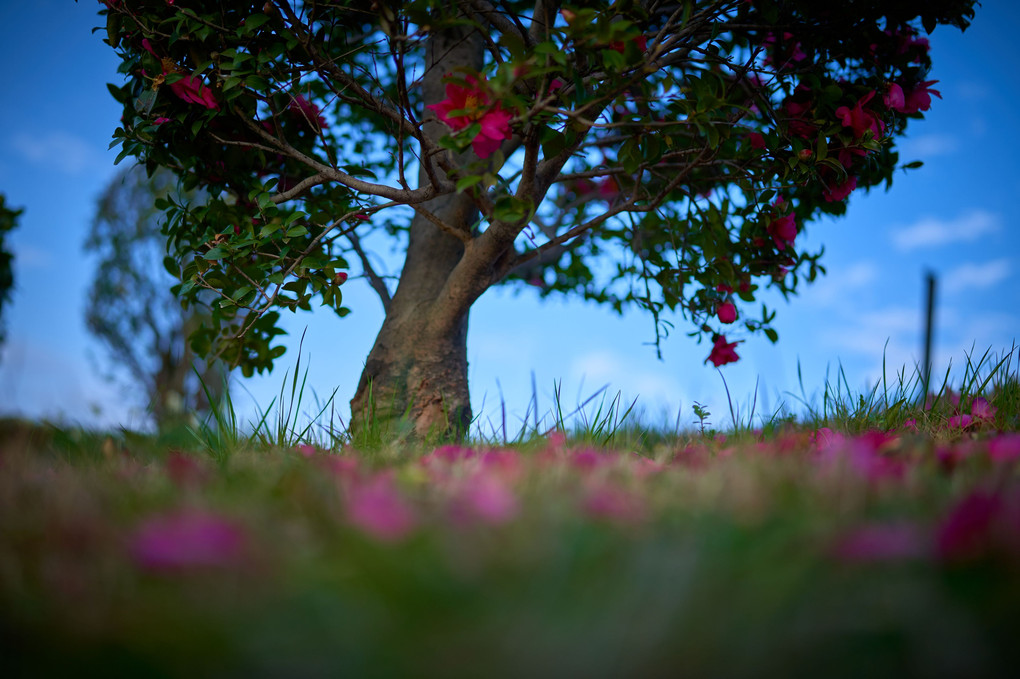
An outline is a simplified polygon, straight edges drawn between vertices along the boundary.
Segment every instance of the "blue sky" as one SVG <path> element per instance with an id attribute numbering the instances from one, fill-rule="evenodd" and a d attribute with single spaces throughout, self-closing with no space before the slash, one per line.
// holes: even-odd
<path id="1" fill-rule="evenodd" d="M 881 378 L 883 354 L 890 376 L 920 360 L 924 273 L 930 269 L 939 277 L 935 373 L 962 362 L 969 351 L 1007 351 L 1020 334 L 1020 224 L 1015 201 L 1020 194 L 1020 93 L 1013 42 L 1020 33 L 1020 8 L 1011 0 L 986 0 L 966 34 L 941 26 L 931 37 L 934 77 L 943 97 L 900 145 L 902 160 L 924 160 L 923 169 L 897 175 L 892 191 L 851 196 L 848 217 L 809 225 L 804 237 L 811 246 L 825 245 L 828 275 L 788 304 L 777 299 L 779 345 L 756 336 L 740 345 L 742 360 L 721 370 L 735 401 L 747 406 L 759 381 L 758 408 L 775 409 L 783 400 L 796 410 L 798 362 L 810 397 L 841 364 L 855 390 Z M 81 248 L 100 192 L 117 170 L 107 145 L 120 114 L 104 83 L 120 82 L 115 55 L 90 29 L 99 23 L 93 1 L 39 0 L 29 3 L 0 2 L 0 51 L 5 104 L 0 110 L 0 189 L 10 205 L 26 208 L 19 229 L 11 235 L 17 290 L 7 316 L 8 341 L 0 356 L 0 414 L 46 417 L 93 426 L 141 424 L 139 397 L 102 378 L 102 349 L 87 335 L 84 320 L 85 295 L 96 265 Z M 714 424 L 726 425 L 728 412 L 721 374 L 703 363 L 709 347 L 687 339 L 682 321 L 662 346 L 663 360 L 656 359 L 651 320 L 637 312 L 621 317 L 584 302 L 538 301 L 533 292 L 488 292 L 475 307 L 470 320 L 469 357 L 473 404 L 484 430 L 499 426 L 501 393 L 511 427 L 525 411 L 535 382 L 541 414 L 551 410 L 554 385 L 559 383 L 564 407 L 573 407 L 604 385 L 628 401 L 636 397 L 648 420 L 677 417 L 689 425 L 694 401 L 709 406 Z M 301 333 L 307 327 L 302 365 L 310 365 L 309 386 L 322 397 L 336 389 L 343 416 L 382 317 L 379 302 L 362 282 L 345 285 L 345 304 L 355 312 L 343 320 L 326 313 L 287 316 L 290 349 L 275 374 L 236 382 L 237 403 L 251 409 L 249 396 L 264 406 L 279 390 L 285 368 L 293 366 Z"/>

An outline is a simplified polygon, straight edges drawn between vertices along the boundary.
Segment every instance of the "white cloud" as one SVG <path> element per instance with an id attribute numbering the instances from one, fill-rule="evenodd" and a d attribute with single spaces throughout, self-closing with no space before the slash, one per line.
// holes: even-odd
<path id="1" fill-rule="evenodd" d="M 1001 258 L 982 263 L 967 263 L 957 267 L 945 275 L 943 286 L 947 292 L 956 293 L 974 289 L 984 289 L 992 287 L 1006 280 L 1013 272 L 1013 267 L 1009 259 Z"/>
<path id="2" fill-rule="evenodd" d="M 109 165 L 101 150 L 83 139 L 67 132 L 58 130 L 40 134 L 19 133 L 10 139 L 9 145 L 31 164 L 46 166 L 66 174 L 78 174 L 91 168 Z"/>
<path id="3" fill-rule="evenodd" d="M 940 134 L 931 134 L 905 139 L 900 146 L 900 158 L 907 161 L 920 160 L 925 161 L 934 156 L 945 155 L 955 152 L 960 148 L 960 140 L 955 136 Z"/>
<path id="4" fill-rule="evenodd" d="M 675 400 L 680 392 L 679 383 L 665 372 L 653 372 L 638 367 L 631 361 L 613 352 L 605 350 L 597 350 L 580 355 L 571 362 L 570 369 L 571 378 L 579 384 L 579 403 L 586 399 L 603 386 L 608 385 L 606 396 L 612 399 L 619 391 L 628 402 L 638 396 L 641 403 L 649 403 Z"/>
<path id="5" fill-rule="evenodd" d="M 828 307 L 840 300 L 846 300 L 852 297 L 855 291 L 860 291 L 878 280 L 880 272 L 876 263 L 872 261 L 861 261 L 852 264 L 845 268 L 829 267 L 827 274 L 816 279 L 816 281 L 806 288 L 801 298 L 806 303 Z"/>
<path id="6" fill-rule="evenodd" d="M 894 230 L 891 237 L 895 246 L 904 251 L 927 247 L 934 247 L 953 243 L 974 241 L 982 237 L 1001 230 L 1001 220 L 999 216 L 977 208 L 955 219 L 947 220 L 928 216 L 909 226 Z"/>

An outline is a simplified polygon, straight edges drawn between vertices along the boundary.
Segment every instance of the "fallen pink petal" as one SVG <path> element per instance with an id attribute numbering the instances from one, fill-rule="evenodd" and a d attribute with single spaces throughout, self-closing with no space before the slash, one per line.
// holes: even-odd
<path id="1" fill-rule="evenodd" d="M 402 540 L 415 528 L 417 521 L 411 506 L 403 497 L 389 474 L 381 473 L 373 477 L 357 484 L 351 489 L 346 499 L 347 514 L 351 523 L 373 537 L 385 542 L 396 542 Z"/>
<path id="2" fill-rule="evenodd" d="M 175 513 L 152 517 L 144 521 L 135 529 L 130 541 L 130 552 L 136 563 L 145 570 L 172 572 L 199 568 L 233 566 L 239 563 L 243 557 L 247 540 L 244 532 L 239 525 L 229 519 L 213 514 L 194 511 L 182 511 Z"/>

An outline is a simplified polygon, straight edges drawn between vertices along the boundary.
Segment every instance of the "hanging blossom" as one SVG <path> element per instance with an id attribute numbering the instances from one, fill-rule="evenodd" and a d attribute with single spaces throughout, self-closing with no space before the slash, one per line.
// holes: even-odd
<path id="1" fill-rule="evenodd" d="M 713 348 L 705 362 L 711 361 L 716 368 L 726 364 L 738 361 L 739 357 L 735 350 L 737 342 L 727 343 L 725 335 L 716 335 L 713 340 Z"/>
<path id="2" fill-rule="evenodd" d="M 920 83 L 906 94 L 899 84 L 894 83 L 890 84 L 883 99 L 887 108 L 905 114 L 913 114 L 923 111 L 929 111 L 931 104 L 931 95 L 933 94 L 941 99 L 940 91 L 929 88 L 939 81 L 933 80 Z"/>
<path id="3" fill-rule="evenodd" d="M 861 138 L 867 130 L 871 130 L 875 138 L 881 137 L 885 127 L 883 122 L 871 111 L 863 107 L 875 96 L 876 92 L 872 90 L 860 99 L 853 108 L 842 106 L 836 109 L 836 115 L 841 121 L 844 127 L 852 127 L 855 138 Z"/>
<path id="4" fill-rule="evenodd" d="M 467 87 L 450 82 L 446 86 L 447 99 L 425 107 L 434 111 L 441 121 L 455 131 L 462 130 L 477 122 L 481 125 L 481 130 L 472 141 L 472 148 L 479 158 L 485 159 L 491 156 L 499 147 L 503 140 L 511 138 L 512 134 L 509 123 L 512 118 L 511 114 L 500 107 L 499 103 L 494 103 L 485 85 L 485 76 L 481 75 L 480 79 L 468 74 L 465 78 Z"/>
<path id="5" fill-rule="evenodd" d="M 776 245 L 779 250 L 784 250 L 787 244 L 792 246 L 798 232 L 795 219 L 793 213 L 774 218 L 768 225 L 767 230 L 772 237 Z M 778 197 L 773 206 L 782 211 L 785 206 L 785 202 L 782 197 Z"/>

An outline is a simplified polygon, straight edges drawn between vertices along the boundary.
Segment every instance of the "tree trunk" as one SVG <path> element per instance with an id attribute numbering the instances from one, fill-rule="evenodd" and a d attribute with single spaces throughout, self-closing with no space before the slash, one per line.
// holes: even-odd
<path id="1" fill-rule="evenodd" d="M 373 427 L 391 429 L 406 417 L 415 438 L 460 438 L 466 433 L 471 419 L 467 369 L 467 330 L 469 302 L 454 300 L 442 293 L 449 277 L 464 255 L 464 244 L 459 238 L 443 231 L 419 211 L 412 220 L 404 267 L 384 321 L 367 361 L 351 404 L 353 430 L 366 431 Z M 445 99 L 443 76 L 459 66 L 479 70 L 482 65 L 482 38 L 475 30 L 454 29 L 431 34 L 426 56 L 427 66 L 422 85 L 426 105 Z M 424 203 L 422 207 L 451 228 L 467 233 L 478 218 L 478 211 L 466 195 L 447 194 Z M 434 119 L 424 125 L 424 133 L 436 140 L 450 131 Z M 419 171 L 419 185 L 429 182 L 426 172 Z"/>

